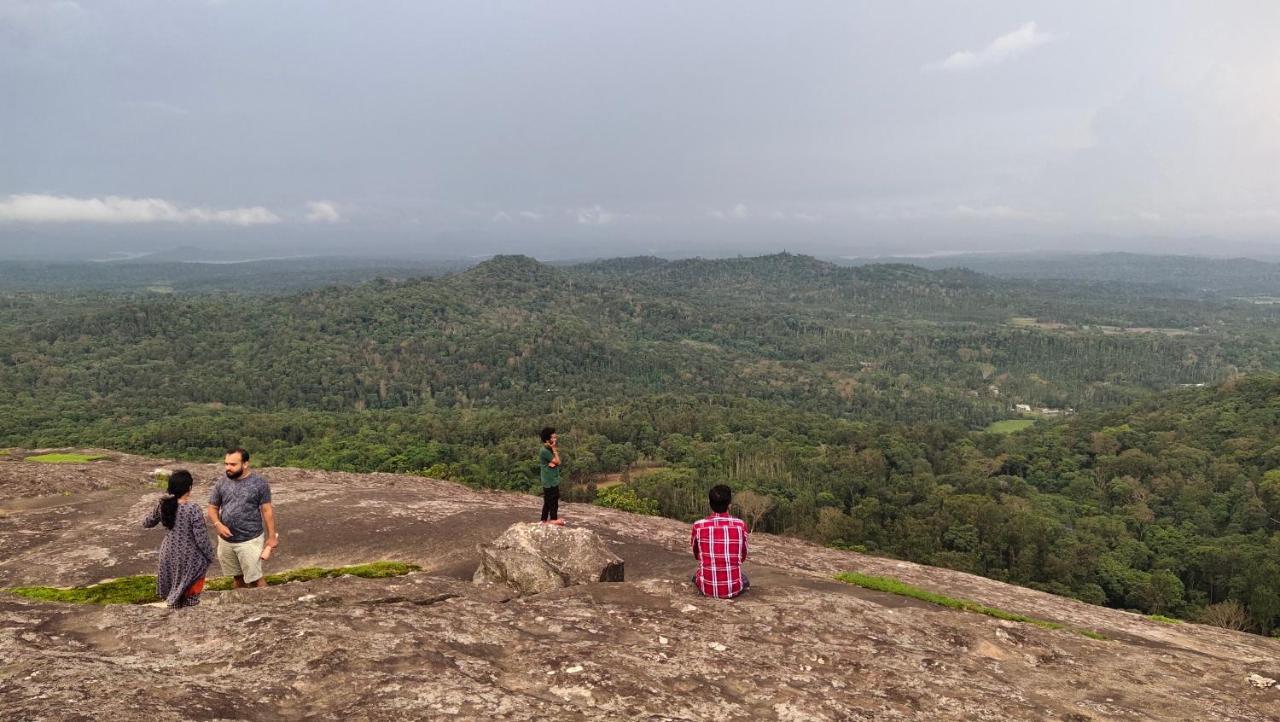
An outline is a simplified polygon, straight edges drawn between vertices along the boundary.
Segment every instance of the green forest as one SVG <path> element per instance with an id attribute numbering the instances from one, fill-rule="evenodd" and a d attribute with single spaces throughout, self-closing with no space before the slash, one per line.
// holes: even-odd
<path id="1" fill-rule="evenodd" d="M 251 448 L 260 464 L 420 474 L 492 489 L 533 490 L 538 428 L 549 423 L 560 430 L 570 498 L 688 520 L 704 514 L 706 488 L 728 482 L 737 491 L 737 510 L 756 530 L 800 536 L 820 543 L 957 569 L 1102 604 L 1269 634 L 1280 626 L 1280 304 L 1238 297 L 1239 283 L 1217 294 L 1115 280 L 998 278 L 960 269 L 929 270 L 907 265 L 838 266 L 801 255 L 716 260 L 634 258 L 555 266 L 511 255 L 443 275 L 334 285 L 281 281 L 274 293 L 209 282 L 207 294 L 138 287 L 136 278 L 42 291 L 0 290 L 0 447 L 91 446 L 208 462 L 234 444 Z"/>

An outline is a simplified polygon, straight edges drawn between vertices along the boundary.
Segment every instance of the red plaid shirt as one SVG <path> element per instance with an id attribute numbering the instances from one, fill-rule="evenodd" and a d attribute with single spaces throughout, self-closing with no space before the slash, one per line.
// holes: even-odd
<path id="1" fill-rule="evenodd" d="M 740 566 L 747 556 L 747 527 L 743 521 L 726 513 L 715 513 L 693 523 L 691 533 L 691 545 L 694 556 L 699 560 L 699 568 L 695 576 L 695 583 L 704 595 L 719 598 L 733 597 L 743 592 L 743 579 Z"/>

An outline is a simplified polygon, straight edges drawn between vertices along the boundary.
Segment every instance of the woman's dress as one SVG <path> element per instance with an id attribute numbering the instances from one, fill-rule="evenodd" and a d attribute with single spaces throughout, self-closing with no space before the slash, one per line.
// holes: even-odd
<path id="1" fill-rule="evenodd" d="M 214 557 L 214 551 L 207 534 L 204 515 L 197 503 L 179 503 L 173 530 L 168 530 L 160 548 L 157 576 L 157 592 L 171 608 L 198 604 L 200 595 L 186 596 L 186 591 L 196 582 L 204 577 Z M 153 527 L 161 522 L 160 504 L 142 522 L 145 528 Z"/>

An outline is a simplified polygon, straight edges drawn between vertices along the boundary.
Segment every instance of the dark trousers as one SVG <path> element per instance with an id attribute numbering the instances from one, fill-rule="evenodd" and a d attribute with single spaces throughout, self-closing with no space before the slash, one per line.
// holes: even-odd
<path id="1" fill-rule="evenodd" d="M 541 516 L 542 521 L 554 520 L 558 519 L 558 506 L 560 494 L 560 489 L 558 485 L 543 488 L 543 504 Z"/>

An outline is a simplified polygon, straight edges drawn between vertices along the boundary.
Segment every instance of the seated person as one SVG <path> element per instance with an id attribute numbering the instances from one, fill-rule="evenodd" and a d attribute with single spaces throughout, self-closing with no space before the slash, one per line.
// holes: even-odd
<path id="1" fill-rule="evenodd" d="M 691 580 L 703 595 L 718 598 L 734 598 L 749 588 L 748 578 L 740 568 L 747 555 L 747 528 L 744 522 L 728 513 L 732 497 L 732 490 L 726 485 L 718 485 L 709 490 L 709 500 L 712 514 L 693 523 L 691 533 L 691 543 L 693 555 L 699 562 L 699 567 Z"/>

